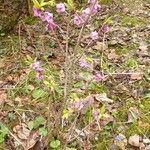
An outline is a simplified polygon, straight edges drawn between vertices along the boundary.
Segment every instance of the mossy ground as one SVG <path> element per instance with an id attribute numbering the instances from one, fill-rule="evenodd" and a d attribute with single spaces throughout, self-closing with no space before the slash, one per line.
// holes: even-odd
<path id="1" fill-rule="evenodd" d="M 118 43 L 112 47 L 111 45 L 108 49 L 115 49 L 115 53 L 120 57 L 121 61 L 116 62 L 104 56 L 102 70 L 108 73 L 116 72 L 120 73 L 124 71 L 126 72 L 129 71 L 135 72 L 139 71 L 144 73 L 144 77 L 139 80 L 135 80 L 129 79 L 126 74 L 118 78 L 118 77 L 111 75 L 109 79 L 105 83 L 101 84 L 92 85 L 88 89 L 90 93 L 100 93 L 107 92 L 114 101 L 114 107 L 116 107 L 116 111 L 110 113 L 114 118 L 113 123 L 110 123 L 104 127 L 102 131 L 98 135 L 98 140 L 93 140 L 93 149 L 101 150 L 110 149 L 112 143 L 115 136 L 120 133 L 124 134 L 127 138 L 132 135 L 137 134 L 143 136 L 149 137 L 150 133 L 150 114 L 149 116 L 150 108 L 150 79 L 149 64 L 141 64 L 141 63 L 134 54 L 137 53 L 139 46 L 138 42 L 134 43 L 132 40 L 125 45 L 121 45 Z M 6 125 L 11 131 L 14 126 L 18 124 L 24 113 L 32 120 L 37 116 L 41 115 L 45 117 L 49 114 L 46 108 L 48 104 L 48 93 L 47 89 L 34 80 L 34 74 L 26 72 L 31 63 L 35 58 L 40 57 L 40 59 L 45 61 L 44 65 L 45 69 L 49 70 L 49 76 L 52 72 L 58 79 L 58 73 L 57 69 L 53 69 L 53 64 L 56 58 L 51 58 L 49 63 L 47 57 L 48 53 L 41 51 L 40 39 L 34 41 L 34 44 L 37 44 L 36 54 L 35 55 L 34 48 L 29 44 L 33 44 L 28 34 L 24 34 L 21 38 L 22 43 L 20 43 L 20 37 L 13 35 L 6 37 L 1 37 L 0 56 L 3 61 L 0 61 L 0 67 L 1 71 L 0 74 L 1 78 L 0 81 L 8 85 L 5 90 L 2 88 L 7 94 L 9 100 L 9 103 L 0 108 L 1 112 L 6 112 L 7 116 L 2 119 L 2 123 Z M 127 27 L 132 31 L 129 33 L 135 32 L 139 32 L 138 30 L 134 30 L 135 27 L 139 28 L 143 28 L 147 25 L 146 18 L 139 18 L 136 16 L 132 17 L 125 14 L 120 14 L 121 21 L 118 23 L 120 27 Z M 129 110 L 130 107 L 136 107 L 139 111 L 140 114 L 138 119 L 131 123 L 127 123 Z M 62 96 L 56 95 L 55 100 L 51 102 L 57 105 L 52 110 L 52 114 L 58 113 L 61 105 Z M 78 122 L 78 126 L 81 127 L 85 126 L 90 121 L 91 117 L 89 111 L 90 113 L 90 109 L 86 115 L 82 122 Z M 60 128 L 53 134 L 54 138 L 60 137 L 60 139 L 63 135 L 64 130 Z M 34 97 L 33 91 L 36 91 L 42 88 L 43 94 L 36 99 Z M 31 25 L 34 23 L 30 17 L 25 20 L 25 24 Z M 78 142 L 76 141 L 69 145 L 76 147 L 79 146 Z M 140 40 L 148 43 L 148 39 L 142 36 Z M 4 143 L 0 145 L 0 148 L 4 149 L 8 145 Z M 22 50 L 23 44 L 22 44 L 25 40 L 25 49 Z M 50 48 L 56 48 L 52 43 Z M 16 88 L 10 88 L 14 84 Z M 49 45 L 45 47 L 49 50 Z M 59 89 L 58 90 L 60 93 L 63 92 Z M 63 138 L 58 140 L 63 141 Z M 143 61 L 144 58 L 141 56 Z M 78 85 L 73 85 L 76 87 Z M 19 97 L 21 99 L 16 99 Z M 134 90 L 136 93 L 135 95 Z M 72 120 L 68 121 L 71 122 Z"/>

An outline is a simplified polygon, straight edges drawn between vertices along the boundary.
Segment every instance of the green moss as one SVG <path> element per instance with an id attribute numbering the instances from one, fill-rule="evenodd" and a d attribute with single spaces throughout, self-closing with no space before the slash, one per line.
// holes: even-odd
<path id="1" fill-rule="evenodd" d="M 117 55 L 122 55 L 120 56 L 128 54 L 129 50 L 128 48 L 119 48 L 119 47 L 115 50 Z"/>
<path id="2" fill-rule="evenodd" d="M 130 126 L 127 130 L 126 132 L 126 136 L 128 137 L 135 134 L 142 135 L 149 135 L 150 133 L 150 129 L 148 125 L 148 124 L 144 126 L 140 126 L 138 122 L 136 122 L 131 125 Z"/>
<path id="3" fill-rule="evenodd" d="M 24 23 L 25 21 L 25 24 L 31 25 L 35 24 L 36 20 L 32 17 L 30 16 L 26 18 L 25 17 Z"/>
<path id="4" fill-rule="evenodd" d="M 121 108 L 117 110 L 119 111 L 113 113 L 112 115 L 114 116 L 117 122 L 125 122 L 127 119 L 127 114 L 128 108 L 124 107 Z"/>
<path id="5" fill-rule="evenodd" d="M 130 68 L 130 69 L 134 69 L 138 68 L 138 63 L 135 59 L 131 58 L 129 58 L 126 62 L 126 66 Z"/>
<path id="6" fill-rule="evenodd" d="M 96 150 L 108 150 L 109 146 L 109 142 L 108 141 L 105 141 L 98 143 L 96 147 Z"/>
<path id="7" fill-rule="evenodd" d="M 147 23 L 145 21 L 136 17 L 131 16 L 127 16 L 123 15 L 122 17 L 122 21 L 121 22 L 122 26 L 123 26 L 127 27 L 125 26 L 129 27 L 142 26 L 143 26 Z"/>

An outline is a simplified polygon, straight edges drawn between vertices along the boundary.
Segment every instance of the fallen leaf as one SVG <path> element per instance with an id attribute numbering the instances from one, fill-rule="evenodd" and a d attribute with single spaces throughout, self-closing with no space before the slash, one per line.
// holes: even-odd
<path id="1" fill-rule="evenodd" d="M 3 105 L 7 100 L 8 102 L 7 97 L 7 96 L 5 92 L 4 91 L 0 91 L 0 105 Z"/>
<path id="2" fill-rule="evenodd" d="M 112 50 L 111 51 L 108 55 L 108 59 L 111 60 L 117 60 L 119 57 L 116 53 L 114 49 Z"/>
<path id="3" fill-rule="evenodd" d="M 103 94 L 98 94 L 94 95 L 96 100 L 100 102 L 113 103 L 113 100 L 107 97 L 106 93 L 101 93 Z"/>
<path id="4" fill-rule="evenodd" d="M 130 107 L 128 113 L 128 123 L 131 123 L 135 121 L 139 118 L 139 113 L 138 109 L 134 107 Z"/>
<path id="5" fill-rule="evenodd" d="M 104 127 L 111 122 L 113 122 L 114 118 L 110 115 L 106 113 L 105 113 L 102 118 L 99 122 L 101 127 L 103 128 Z"/>
<path id="6" fill-rule="evenodd" d="M 28 150 L 34 146 L 38 140 L 39 135 L 36 131 L 32 131 L 32 133 L 28 128 L 27 130 L 27 125 L 23 123 L 20 125 L 18 125 L 13 128 L 13 130 L 15 133 L 15 135 L 19 140 L 22 144 L 22 146 L 26 149 L 24 150 Z M 19 144 L 21 143 L 16 143 L 16 146 Z"/>
<path id="7" fill-rule="evenodd" d="M 143 73 L 132 73 L 134 74 L 130 74 L 132 75 L 130 76 L 132 80 L 141 80 L 143 77 Z"/>
<path id="8" fill-rule="evenodd" d="M 18 136 L 19 139 L 24 140 L 28 139 L 28 137 L 30 134 L 30 130 L 28 130 L 26 125 L 24 124 L 20 124 L 22 125 L 17 125 L 16 128 L 15 126 L 13 130 L 15 131 L 17 136 Z"/>
<path id="9" fill-rule="evenodd" d="M 29 150 L 31 148 L 37 143 L 38 139 L 39 136 L 37 132 L 31 132 L 31 133 L 28 138 L 24 143 L 24 148 L 25 146 L 27 150 Z"/>
<path id="10" fill-rule="evenodd" d="M 108 47 L 108 46 L 104 44 L 106 43 L 101 42 L 97 42 L 96 45 L 93 46 L 93 49 L 100 51 L 106 50 Z"/>

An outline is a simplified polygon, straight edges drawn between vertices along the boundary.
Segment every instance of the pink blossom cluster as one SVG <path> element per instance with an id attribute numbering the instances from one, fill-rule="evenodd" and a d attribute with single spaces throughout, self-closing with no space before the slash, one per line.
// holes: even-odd
<path id="1" fill-rule="evenodd" d="M 104 78 L 101 73 L 97 72 L 93 75 L 93 79 L 98 82 L 103 80 Z"/>
<path id="2" fill-rule="evenodd" d="M 36 73 L 36 79 L 38 80 L 42 80 L 44 77 L 44 69 L 40 66 L 40 62 L 36 61 L 38 62 L 36 62 L 32 64 L 32 68 Z"/>
<path id="3" fill-rule="evenodd" d="M 81 27 L 85 22 L 89 16 L 90 15 L 94 15 L 100 10 L 101 6 L 99 5 L 97 0 L 88 0 L 89 6 L 90 7 L 88 7 L 82 11 L 82 14 L 80 15 L 75 14 L 73 20 L 73 22 L 76 26 Z"/>
<path id="4" fill-rule="evenodd" d="M 90 64 L 85 60 L 83 59 L 79 61 L 79 66 L 82 68 L 89 68 L 90 66 Z"/>
<path id="5" fill-rule="evenodd" d="M 100 10 L 101 6 L 99 5 L 97 0 L 88 0 L 89 7 L 87 7 L 87 8 L 83 10 L 81 15 L 76 14 L 72 15 L 74 16 L 73 20 L 73 24 L 74 24 L 79 27 L 81 27 L 87 20 L 87 18 L 93 15 L 94 15 Z M 46 31 L 50 30 L 54 30 L 57 26 L 59 29 L 59 27 L 54 21 L 53 14 L 49 12 L 45 11 L 44 12 L 38 9 L 34 8 L 33 9 L 34 16 L 39 18 L 44 22 L 46 23 L 46 28 L 45 26 Z M 64 4 L 63 3 L 59 3 L 57 4 L 56 5 L 56 11 L 58 14 L 62 14 L 66 12 L 66 9 Z M 98 39 L 98 33 L 97 31 L 93 31 L 92 33 L 91 31 L 90 38 L 94 41 Z"/>
<path id="6" fill-rule="evenodd" d="M 51 30 L 53 30 L 57 27 L 59 26 L 54 22 L 53 14 L 49 12 L 45 11 L 46 12 L 42 12 L 42 11 L 35 8 L 33 8 L 33 10 L 34 16 L 39 18 L 44 22 L 46 23 L 46 31 Z M 59 14 L 61 14 L 65 12 L 65 5 L 62 3 L 60 3 L 56 5 L 56 12 Z"/>

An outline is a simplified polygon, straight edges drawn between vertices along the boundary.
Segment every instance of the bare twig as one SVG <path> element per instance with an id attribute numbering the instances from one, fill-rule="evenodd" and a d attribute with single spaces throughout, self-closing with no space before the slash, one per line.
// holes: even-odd
<path id="1" fill-rule="evenodd" d="M 69 131 L 68 134 L 69 135 L 67 140 L 66 141 L 65 146 L 64 144 L 63 150 L 66 150 L 67 145 L 71 138 L 75 128 L 77 120 L 79 116 L 79 113 L 78 113 L 74 121 L 71 126 Z"/>

